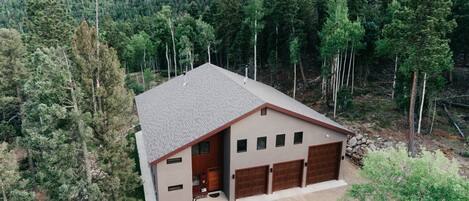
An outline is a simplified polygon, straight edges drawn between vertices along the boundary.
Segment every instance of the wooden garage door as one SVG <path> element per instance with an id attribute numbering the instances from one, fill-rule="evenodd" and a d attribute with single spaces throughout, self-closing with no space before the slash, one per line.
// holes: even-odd
<path id="1" fill-rule="evenodd" d="M 237 170 L 236 169 L 235 190 L 235 199 L 239 198 L 256 195 L 261 194 L 266 194 L 267 192 L 268 170 L 268 166 L 259 167 Z"/>
<path id="2" fill-rule="evenodd" d="M 336 143 L 314 146 L 310 147 L 308 155 L 307 176 L 307 184 L 311 184 L 325 181 L 338 179 L 340 163 L 341 156 L 342 142 L 338 142 L 340 143 Z"/>
<path id="3" fill-rule="evenodd" d="M 275 164 L 273 166 L 273 174 L 272 191 L 276 191 L 290 188 L 295 187 L 301 187 L 302 180 L 303 176 L 303 160 L 299 160 L 295 161 L 287 162 Z"/>

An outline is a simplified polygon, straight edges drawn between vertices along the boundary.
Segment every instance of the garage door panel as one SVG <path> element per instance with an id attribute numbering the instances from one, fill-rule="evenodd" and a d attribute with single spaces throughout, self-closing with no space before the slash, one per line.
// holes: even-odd
<path id="1" fill-rule="evenodd" d="M 273 172 L 272 191 L 276 191 L 290 188 L 295 187 L 301 186 L 302 179 L 303 173 L 303 160 L 296 160 L 298 161 L 293 161 L 289 162 L 274 164 L 273 167 Z"/>
<path id="2" fill-rule="evenodd" d="M 235 192 L 235 199 L 254 195 L 262 194 L 266 194 L 267 192 L 268 169 L 268 166 L 259 167 L 237 170 L 236 169 Z"/>
<path id="3" fill-rule="evenodd" d="M 316 183 L 331 180 L 338 179 L 340 163 L 341 154 L 342 146 L 342 142 L 335 143 L 315 146 L 310 147 L 308 153 L 307 183 L 308 184 Z"/>

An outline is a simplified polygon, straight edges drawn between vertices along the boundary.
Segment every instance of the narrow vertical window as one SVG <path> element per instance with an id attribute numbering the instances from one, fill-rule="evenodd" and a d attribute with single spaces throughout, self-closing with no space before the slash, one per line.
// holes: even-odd
<path id="1" fill-rule="evenodd" d="M 276 137 L 276 147 L 281 147 L 285 146 L 285 134 L 278 134 Z"/>
<path id="2" fill-rule="evenodd" d="M 261 111 L 261 116 L 265 116 L 267 113 L 267 108 L 262 108 Z"/>
<path id="3" fill-rule="evenodd" d="M 303 140 L 303 132 L 295 132 L 294 135 L 294 144 L 302 144 Z"/>

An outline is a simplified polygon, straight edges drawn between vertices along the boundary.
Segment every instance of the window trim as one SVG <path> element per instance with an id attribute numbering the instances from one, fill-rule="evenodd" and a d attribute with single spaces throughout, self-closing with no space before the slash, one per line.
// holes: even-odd
<path id="1" fill-rule="evenodd" d="M 256 150 L 266 150 L 267 148 L 267 136 L 262 136 L 264 137 L 258 137 L 257 139 L 256 146 Z M 264 145 L 264 147 L 263 148 L 259 148 L 259 145 L 260 139 L 264 139 L 265 140 Z"/>
<path id="2" fill-rule="evenodd" d="M 182 157 L 177 157 L 173 158 L 170 158 L 166 160 L 167 164 L 171 164 L 180 163 L 182 162 Z"/>
<path id="3" fill-rule="evenodd" d="M 302 144 L 303 142 L 303 138 L 304 134 L 303 136 L 303 131 L 299 131 L 294 133 L 293 144 L 297 145 L 298 144 Z M 296 142 L 296 138 L 299 133 L 301 136 L 301 138 L 299 142 Z"/>
<path id="4" fill-rule="evenodd" d="M 276 136 L 275 147 L 284 147 L 285 145 L 286 134 L 277 134 Z M 283 136 L 283 142 L 280 146 L 279 141 L 279 137 L 280 137 Z"/>
<path id="5" fill-rule="evenodd" d="M 179 184 L 179 185 L 168 186 L 168 191 L 172 191 L 181 190 L 183 189 L 183 184 Z"/>
<path id="6" fill-rule="evenodd" d="M 247 152 L 247 139 L 240 139 L 238 140 L 237 141 L 237 147 L 236 145 L 237 151 L 236 149 L 237 153 L 242 153 Z M 245 143 L 245 149 L 240 151 L 239 147 L 239 143 L 241 142 L 244 141 Z"/>

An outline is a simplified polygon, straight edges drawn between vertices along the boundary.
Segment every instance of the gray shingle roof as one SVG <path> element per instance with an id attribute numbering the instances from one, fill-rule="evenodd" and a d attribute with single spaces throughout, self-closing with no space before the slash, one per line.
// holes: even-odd
<path id="1" fill-rule="evenodd" d="M 245 114 L 266 103 L 274 105 L 345 130 L 345 128 L 321 114 L 273 88 L 269 86 L 250 79 L 244 84 L 244 77 L 208 63 L 188 72 L 185 76 L 179 76 L 137 96 L 136 100 L 139 118 L 143 133 L 148 162 L 152 162 L 214 130 Z"/>

